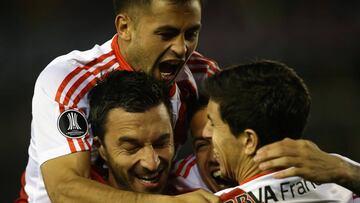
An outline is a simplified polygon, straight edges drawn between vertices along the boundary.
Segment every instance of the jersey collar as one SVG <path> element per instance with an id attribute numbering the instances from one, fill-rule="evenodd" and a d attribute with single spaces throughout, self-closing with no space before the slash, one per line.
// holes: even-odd
<path id="1" fill-rule="evenodd" d="M 128 63 L 122 55 L 120 51 L 120 48 L 118 42 L 118 34 L 116 34 L 113 38 L 111 45 L 113 51 L 114 51 L 116 58 L 120 65 L 120 69 L 123 70 L 130 71 L 134 71 L 134 69 Z"/>

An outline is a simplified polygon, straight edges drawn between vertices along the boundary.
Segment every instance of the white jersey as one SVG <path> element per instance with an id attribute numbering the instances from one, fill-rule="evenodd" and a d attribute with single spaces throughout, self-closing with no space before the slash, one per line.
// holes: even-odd
<path id="1" fill-rule="evenodd" d="M 91 150 L 92 146 L 92 134 L 88 130 L 87 118 L 89 113 L 89 104 L 87 95 L 91 88 L 95 86 L 97 81 L 105 78 L 111 72 L 115 70 L 133 70 L 120 53 L 117 41 L 118 38 L 116 34 L 112 39 L 102 45 L 97 45 L 87 51 L 73 51 L 68 54 L 59 57 L 52 61 L 41 73 L 36 81 L 32 104 L 31 140 L 28 152 L 29 158 L 25 174 L 25 190 L 28 196 L 28 202 L 50 202 L 49 198 L 46 192 L 40 169 L 41 164 L 48 160 L 72 153 Z M 172 114 L 175 124 L 175 143 L 184 143 L 187 129 L 182 129 L 185 124 L 185 114 L 188 104 L 187 102 L 197 98 L 202 87 L 201 82 L 210 75 L 219 70 L 217 64 L 213 61 L 202 56 L 201 54 L 194 52 L 176 79 L 176 83 L 172 87 L 170 93 L 173 110 Z"/>
<path id="2" fill-rule="evenodd" d="M 211 191 L 203 181 L 196 163 L 196 158 L 194 155 L 190 155 L 184 159 L 180 160 L 176 162 L 171 173 L 171 183 L 179 193 L 184 193 L 192 191 L 200 188 L 208 191 L 211 192 Z"/>
<path id="3" fill-rule="evenodd" d="M 327 203 L 331 202 L 348 203 L 360 203 L 360 198 L 355 195 L 354 193 L 343 187 L 333 183 L 323 184 L 316 184 L 298 177 L 293 177 L 282 179 L 275 179 L 271 176 L 275 173 L 258 175 L 245 181 L 236 187 L 226 189 L 216 193 L 224 203 L 256 203 L 265 202 L 263 203 L 279 202 L 296 203 L 311 202 L 315 203 L 318 202 Z"/>

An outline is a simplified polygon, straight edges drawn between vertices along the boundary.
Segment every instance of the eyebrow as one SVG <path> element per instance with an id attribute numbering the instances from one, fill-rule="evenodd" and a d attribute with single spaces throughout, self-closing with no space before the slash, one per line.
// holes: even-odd
<path id="1" fill-rule="evenodd" d="M 138 139 L 132 138 L 128 136 L 123 136 L 118 139 L 119 144 L 125 143 L 129 143 L 133 145 L 141 145 L 141 144 Z M 170 134 L 168 133 L 164 133 L 166 134 L 162 134 L 159 138 L 154 141 L 156 144 L 156 142 L 160 142 L 165 140 L 170 139 Z"/>
<path id="2" fill-rule="evenodd" d="M 193 26 L 186 30 L 189 31 L 190 30 L 191 31 L 200 30 L 201 28 L 201 24 L 198 24 Z"/>
<path id="3" fill-rule="evenodd" d="M 120 137 L 118 140 L 118 142 L 119 144 L 126 143 L 126 142 L 134 145 L 140 145 L 139 141 L 137 139 L 129 137 L 130 136 L 122 136 L 124 137 Z"/>
<path id="4" fill-rule="evenodd" d="M 155 144 L 157 142 L 165 141 L 164 140 L 170 139 L 170 134 L 168 133 L 164 133 L 166 134 L 162 134 L 159 138 L 155 140 Z"/>
<path id="5" fill-rule="evenodd" d="M 163 26 L 162 26 L 158 28 L 153 32 L 155 33 L 162 32 L 166 31 L 179 32 L 179 29 L 175 27 L 167 25 Z M 187 28 L 187 32 L 189 30 L 200 30 L 201 26 L 201 24 L 197 24 L 193 26 L 188 29 Z"/>

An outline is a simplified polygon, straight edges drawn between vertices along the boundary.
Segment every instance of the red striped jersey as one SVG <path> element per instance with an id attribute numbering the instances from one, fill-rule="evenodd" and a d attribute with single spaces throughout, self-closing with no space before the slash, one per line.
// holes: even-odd
<path id="1" fill-rule="evenodd" d="M 176 162 L 171 173 L 171 183 L 180 194 L 183 193 L 189 192 L 200 188 L 208 191 L 211 192 L 211 191 L 203 181 L 199 172 L 199 170 L 196 163 L 196 157 L 193 155 L 189 155 L 189 156 L 183 159 Z"/>
<path id="2" fill-rule="evenodd" d="M 31 139 L 29 149 L 29 160 L 26 168 L 25 183 L 25 190 L 29 197 L 29 201 L 36 202 L 50 202 L 45 189 L 40 169 L 40 165 L 46 161 L 57 157 L 76 152 L 92 150 L 92 136 L 90 131 L 88 131 L 87 117 L 89 112 L 89 104 L 87 95 L 91 88 L 95 86 L 97 80 L 103 79 L 111 72 L 115 70 L 133 70 L 121 55 L 117 41 L 117 34 L 112 39 L 101 45 L 96 45 L 92 49 L 85 51 L 78 51 L 76 50 L 55 59 L 42 71 L 36 81 L 32 103 L 32 108 Z M 199 53 L 194 52 L 190 57 L 187 63 L 177 77 L 170 93 L 173 110 L 172 114 L 175 125 L 174 141 L 178 144 L 184 143 L 187 133 L 185 127 L 186 113 L 189 102 L 198 97 L 202 90 L 202 83 L 208 76 L 219 70 L 217 64 L 210 59 L 206 58 Z"/>

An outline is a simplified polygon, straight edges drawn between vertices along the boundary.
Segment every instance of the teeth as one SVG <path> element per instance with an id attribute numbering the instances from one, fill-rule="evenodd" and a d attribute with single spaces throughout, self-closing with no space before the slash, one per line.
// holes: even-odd
<path id="1" fill-rule="evenodd" d="M 170 76 L 171 74 L 172 73 L 167 73 L 161 72 L 161 76 L 164 77 Z"/>
<path id="2" fill-rule="evenodd" d="M 159 175 L 158 171 L 157 173 L 152 174 L 152 175 L 140 177 L 140 176 L 137 177 L 140 179 L 146 181 L 153 181 L 157 179 Z"/>
<path id="3" fill-rule="evenodd" d="M 212 176 L 215 178 L 220 178 L 221 176 L 221 171 L 219 170 L 214 172 L 213 171 Z"/>

